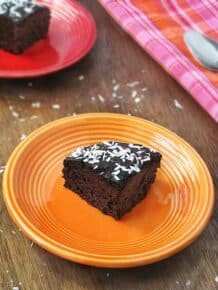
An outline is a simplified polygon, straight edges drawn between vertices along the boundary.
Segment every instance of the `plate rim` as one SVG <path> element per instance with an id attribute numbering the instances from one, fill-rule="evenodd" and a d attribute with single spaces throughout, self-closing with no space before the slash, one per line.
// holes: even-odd
<path id="1" fill-rule="evenodd" d="M 24 79 L 40 77 L 52 74 L 65 69 L 68 68 L 84 58 L 91 50 L 94 46 L 96 42 L 97 38 L 97 28 L 96 23 L 92 14 L 84 5 L 79 2 L 73 0 L 69 1 L 70 0 L 64 0 L 66 1 L 71 5 L 83 11 L 86 15 L 89 20 L 90 24 L 92 28 L 92 32 L 89 44 L 86 48 L 84 48 L 78 56 L 72 60 L 73 59 L 70 59 L 58 65 L 56 64 L 48 67 L 47 69 L 43 68 L 32 70 L 33 69 L 23 70 L 7 71 L 0 69 L 0 78 L 5 79 Z"/>
<path id="2" fill-rule="evenodd" d="M 71 261 L 92 266 L 112 268 L 125 268 L 151 264 L 162 260 L 173 255 L 182 250 L 192 243 L 201 233 L 205 229 L 209 222 L 213 212 L 215 201 L 215 191 L 213 181 L 208 168 L 201 156 L 199 154 L 189 143 L 172 131 L 160 125 L 142 118 L 116 113 L 85 113 L 61 118 L 50 122 L 38 128 L 28 135 L 27 138 L 17 145 L 11 154 L 8 160 L 3 177 L 2 188 L 3 198 L 10 216 L 18 227 L 20 227 L 27 237 L 44 249 L 53 254 Z M 76 120 L 84 120 L 84 118 L 110 118 L 112 117 L 121 118 L 131 121 L 135 120 L 155 126 L 179 140 L 189 148 L 195 155 L 203 167 L 204 171 L 207 176 L 207 180 L 208 192 L 211 197 L 205 210 L 206 214 L 203 221 L 199 224 L 197 228 L 190 236 L 185 239 L 179 240 L 166 245 L 159 254 L 158 249 L 153 250 L 148 253 L 130 254 L 121 256 L 117 256 L 93 254 L 68 247 L 50 238 L 45 234 L 39 230 L 23 215 L 21 209 L 15 205 L 14 206 L 15 196 L 10 191 L 10 170 L 12 170 L 16 163 L 16 156 L 19 152 L 22 153 L 25 149 L 33 140 L 46 131 L 51 129 L 56 125 L 75 121 Z M 13 211 L 15 207 L 17 211 Z"/>

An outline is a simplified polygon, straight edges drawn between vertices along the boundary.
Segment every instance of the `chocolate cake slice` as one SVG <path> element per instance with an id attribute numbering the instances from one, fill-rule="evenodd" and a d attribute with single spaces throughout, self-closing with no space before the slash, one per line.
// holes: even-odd
<path id="1" fill-rule="evenodd" d="M 0 0 L 0 48 L 15 54 L 20 54 L 22 53 L 35 42 L 45 37 L 48 32 L 50 17 L 50 13 L 49 8 L 43 5 L 31 0 Z"/>
<path id="2" fill-rule="evenodd" d="M 153 150 L 137 144 L 132 144 L 110 141 L 106 141 L 101 143 L 86 147 L 82 147 L 77 149 L 64 159 L 63 176 L 65 180 L 64 186 L 78 194 L 82 198 L 105 214 L 112 216 L 116 219 L 120 219 L 125 213 L 129 211 L 140 201 L 144 198 L 151 184 L 154 182 L 157 168 L 160 166 L 161 154 Z"/>

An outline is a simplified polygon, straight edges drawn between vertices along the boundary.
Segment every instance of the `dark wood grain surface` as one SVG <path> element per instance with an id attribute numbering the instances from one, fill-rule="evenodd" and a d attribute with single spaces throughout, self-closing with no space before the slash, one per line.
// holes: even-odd
<path id="1" fill-rule="evenodd" d="M 10 154 L 21 139 L 40 126 L 52 120 L 69 115 L 87 112 L 118 112 L 138 116 L 158 123 L 174 131 L 190 143 L 202 156 L 209 168 L 216 187 L 218 182 L 217 168 L 218 142 L 218 129 L 216 124 L 184 90 L 156 63 L 121 30 L 96 2 L 97 1 L 81 1 L 91 10 L 96 20 L 98 29 L 98 37 L 95 47 L 86 58 L 76 65 L 65 70 L 49 76 L 28 80 L 0 80 L 0 166 L 5 165 Z M 179 290 L 183 289 L 212 290 L 218 289 L 218 258 L 218 231 L 217 222 L 218 210 L 217 205 L 212 219 L 209 225 L 196 242 L 180 253 L 166 260 L 156 264 L 132 269 L 109 270 L 90 267 L 69 262 L 56 257 L 31 243 L 18 229 L 9 216 L 1 196 L 0 199 L 0 290 L 7 290 L 18 285 L 20 290 L 77 290 L 84 289 L 91 290 L 95 289 L 120 290 Z M 113 78 L 120 86 L 114 99 L 113 94 Z M 183 108 L 175 107 L 175 100 L 179 102 Z M 134 85 L 135 80 L 140 83 L 128 88 L 127 84 Z M 134 99 L 132 95 L 135 89 L 137 95 Z M 140 101 L 134 101 L 138 96 Z"/>

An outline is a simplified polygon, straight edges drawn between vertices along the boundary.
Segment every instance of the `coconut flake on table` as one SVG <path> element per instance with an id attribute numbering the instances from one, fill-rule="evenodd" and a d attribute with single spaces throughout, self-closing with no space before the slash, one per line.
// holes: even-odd
<path id="1" fill-rule="evenodd" d="M 4 172 L 5 168 L 5 166 L 0 166 L 0 174 L 2 174 Z"/>
<path id="2" fill-rule="evenodd" d="M 115 104 L 114 106 L 113 104 L 113 108 L 119 108 L 121 106 L 119 104 Z"/>
<path id="3" fill-rule="evenodd" d="M 11 233 L 14 235 L 16 235 L 16 231 L 12 230 Z"/>
<path id="4" fill-rule="evenodd" d="M 60 108 L 60 104 L 52 104 L 52 108 L 56 110 L 59 110 Z"/>
<path id="5" fill-rule="evenodd" d="M 134 99 L 135 103 L 138 103 L 142 100 L 138 97 Z"/>
<path id="6" fill-rule="evenodd" d="M 140 82 L 138 81 L 134 81 L 130 83 L 127 83 L 127 86 L 131 88 L 132 88 L 140 84 Z"/>
<path id="7" fill-rule="evenodd" d="M 133 90 L 131 94 L 131 97 L 134 98 L 136 97 L 138 93 L 137 92 L 136 90 Z"/>
<path id="8" fill-rule="evenodd" d="M 19 113 L 15 111 L 11 111 L 11 113 L 14 118 L 18 118 L 19 117 Z"/>
<path id="9" fill-rule="evenodd" d="M 24 100 L 26 98 L 24 97 L 26 96 L 22 95 L 17 96 L 20 98 L 18 99 Z"/>
<path id="10" fill-rule="evenodd" d="M 192 281 L 188 280 L 187 281 L 185 284 L 186 286 L 190 286 L 191 282 Z"/>
<path id="11" fill-rule="evenodd" d="M 31 120 L 40 118 L 36 115 L 32 115 L 30 118 Z"/>
<path id="12" fill-rule="evenodd" d="M 120 84 L 115 84 L 113 87 L 113 91 L 118 91 L 120 87 Z"/>
<path id="13" fill-rule="evenodd" d="M 9 107 L 10 112 L 11 111 L 13 110 L 13 106 L 11 104 Z"/>
<path id="14" fill-rule="evenodd" d="M 20 140 L 22 141 L 23 140 L 27 137 L 26 136 L 25 134 L 21 134 Z"/>
<path id="15" fill-rule="evenodd" d="M 21 122 L 24 122 L 25 120 L 25 118 L 19 118 L 20 123 Z"/>
<path id="16" fill-rule="evenodd" d="M 215 280 L 216 283 L 218 283 L 218 276 L 216 276 L 214 280 Z"/>
<path id="17" fill-rule="evenodd" d="M 113 99 L 114 98 L 118 97 L 117 96 L 117 95 L 114 91 L 112 94 Z"/>
<path id="18" fill-rule="evenodd" d="M 103 96 L 99 94 L 98 97 L 98 98 L 100 101 L 100 102 L 104 103 L 105 101 L 104 97 Z"/>
<path id="19" fill-rule="evenodd" d="M 40 108 L 41 104 L 40 102 L 34 102 L 31 104 L 32 108 Z"/>
<path id="20" fill-rule="evenodd" d="M 96 100 L 95 96 L 92 96 L 91 99 L 92 103 L 93 102 Z"/>
<path id="21" fill-rule="evenodd" d="M 174 103 L 175 107 L 181 110 L 183 110 L 183 106 L 180 104 L 178 100 L 174 99 Z"/>
<path id="22" fill-rule="evenodd" d="M 80 75 L 79 77 L 78 75 L 78 80 L 80 80 L 80 81 L 85 79 L 85 76 L 84 75 Z"/>
<path id="23" fill-rule="evenodd" d="M 116 98 L 121 99 L 123 99 L 123 97 L 124 96 L 120 95 Z"/>
<path id="24" fill-rule="evenodd" d="M 149 89 L 145 87 L 140 90 L 143 92 L 144 92 L 148 90 Z"/>
<path id="25" fill-rule="evenodd" d="M 108 273 L 107 271 L 106 276 L 109 277 L 110 275 L 109 271 Z"/>
<path id="26" fill-rule="evenodd" d="M 116 80 L 114 78 L 112 81 L 112 84 L 116 84 Z"/>

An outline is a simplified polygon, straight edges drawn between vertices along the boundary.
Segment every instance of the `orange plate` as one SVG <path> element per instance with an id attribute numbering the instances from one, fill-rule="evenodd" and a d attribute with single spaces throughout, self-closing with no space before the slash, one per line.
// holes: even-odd
<path id="1" fill-rule="evenodd" d="M 181 250 L 191 243 L 201 232 L 207 224 L 211 215 L 214 203 L 214 192 L 212 180 L 207 168 L 203 161 L 196 151 L 182 139 L 168 130 L 156 124 L 137 118 L 119 114 L 101 113 L 95 113 L 69 117 L 52 122 L 35 131 L 15 149 L 8 162 L 4 176 L 3 185 L 4 198 L 10 215 L 27 236 L 40 246 L 57 255 L 70 260 L 90 265 L 106 267 L 129 267 L 157 262 Z M 75 194 L 63 187 L 62 164 L 64 157 L 78 146 L 88 145 L 104 140 L 112 140 L 139 143 L 153 148 L 161 152 L 163 156 L 162 163 L 155 182 L 144 200 L 138 205 L 120 221 L 116 221 L 112 218 L 103 214 L 93 207 L 89 205 Z"/>

